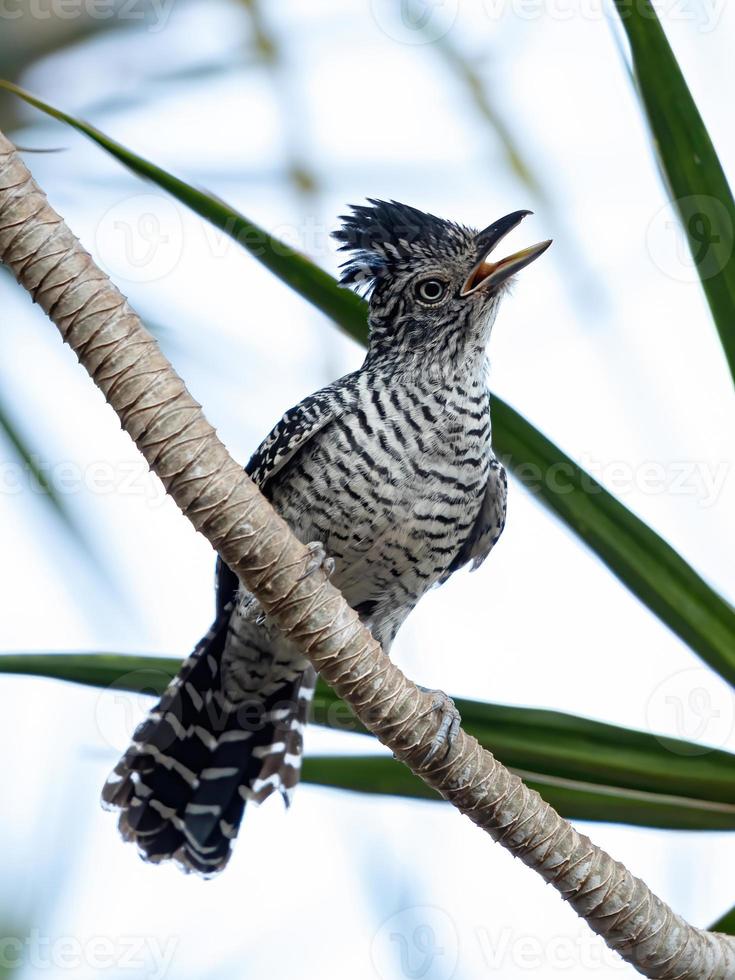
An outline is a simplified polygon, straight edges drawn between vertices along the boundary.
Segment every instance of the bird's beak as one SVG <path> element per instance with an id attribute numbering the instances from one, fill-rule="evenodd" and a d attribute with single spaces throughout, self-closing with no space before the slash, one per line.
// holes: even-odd
<path id="1" fill-rule="evenodd" d="M 479 260 L 470 273 L 459 294 L 464 297 L 481 290 L 488 291 L 496 288 L 514 274 L 528 265 L 541 255 L 552 243 L 548 240 L 528 247 L 497 261 L 490 261 L 489 255 L 498 243 L 531 212 L 524 210 L 514 212 L 500 219 L 478 234 L 477 241 Z"/>

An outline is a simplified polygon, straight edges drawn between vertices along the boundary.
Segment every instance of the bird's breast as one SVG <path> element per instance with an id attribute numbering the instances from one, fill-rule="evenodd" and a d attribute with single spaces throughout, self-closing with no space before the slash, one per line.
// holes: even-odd
<path id="1" fill-rule="evenodd" d="M 354 606 L 378 596 L 395 603 L 413 601 L 444 574 L 470 530 L 478 514 L 487 478 L 490 454 L 490 423 L 487 397 L 468 388 L 458 392 L 369 386 L 365 383 L 354 403 L 319 434 L 274 489 L 273 502 L 304 541 L 319 539 L 337 564 L 333 580 Z"/>

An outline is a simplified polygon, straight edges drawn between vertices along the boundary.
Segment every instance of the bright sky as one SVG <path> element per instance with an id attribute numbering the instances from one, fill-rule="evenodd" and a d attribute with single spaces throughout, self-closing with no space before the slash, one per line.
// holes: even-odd
<path id="1" fill-rule="evenodd" d="M 205 186 L 335 270 L 328 234 L 347 203 L 388 196 L 480 227 L 518 207 L 537 211 L 512 237 L 519 246 L 553 236 L 553 249 L 522 275 L 500 312 L 491 343 L 492 387 L 603 481 L 723 592 L 732 596 L 733 489 L 730 384 L 719 342 L 663 193 L 613 27 L 591 0 L 502 0 L 433 4 L 429 26 L 477 59 L 495 106 L 511 127 L 554 207 L 541 205 L 508 171 L 502 152 L 440 56 L 386 2 L 290 1 L 267 8 L 268 23 L 284 44 L 285 76 L 242 67 L 247 28 L 237 3 L 164 3 L 154 28 L 114 32 L 36 65 L 24 84 L 192 182 Z M 6 800 L 0 820 L 6 868 L 0 918 L 38 929 L 24 977 L 46 961 L 79 977 L 344 977 L 346 963 L 354 980 L 549 977 L 637 977 L 603 948 L 550 888 L 447 807 L 301 788 L 288 815 L 275 799 L 247 816 L 232 864 L 220 879 L 207 883 L 143 864 L 117 837 L 113 818 L 98 808 L 98 791 L 148 701 L 35 679 L 3 678 Z M 37 309 L 3 278 L 0 374 L 4 396 L 48 463 L 121 590 L 112 598 L 32 495 L 6 494 L 0 512 L 1 649 L 147 652 L 185 656 L 210 622 L 213 558 L 148 475 L 114 417 Z M 464 572 L 422 602 L 393 647 L 396 660 L 420 683 L 478 699 L 554 708 L 735 749 L 733 694 L 513 480 L 507 530 L 490 560 L 473 576 Z M 233 245 L 71 132 L 28 113 L 29 126 L 15 135 L 23 145 L 68 146 L 68 152 L 27 158 L 50 199 L 143 315 L 162 329 L 164 347 L 237 458 L 244 461 L 285 408 L 360 362 L 361 351 Z M 735 848 L 732 837 L 590 824 L 584 829 L 695 924 L 706 926 L 734 902 Z M 730 92 L 735 7 L 694 0 L 687 6 L 665 2 L 666 26 L 725 165 L 735 158 Z M 313 199 L 298 198 L 283 182 L 283 161 L 296 145 L 323 187 Z M 369 751 L 367 740 L 311 729 L 306 750 Z M 712 708 L 704 729 L 689 694 L 702 690 Z"/>

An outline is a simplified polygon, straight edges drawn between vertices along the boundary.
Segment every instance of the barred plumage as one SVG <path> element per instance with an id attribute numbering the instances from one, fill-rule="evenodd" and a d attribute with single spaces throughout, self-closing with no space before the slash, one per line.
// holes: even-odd
<path id="1" fill-rule="evenodd" d="M 344 267 L 343 282 L 362 285 L 370 296 L 370 343 L 364 366 L 306 399 L 285 414 L 251 459 L 246 469 L 303 542 L 314 542 L 315 561 L 330 555 L 332 579 L 387 651 L 402 623 L 424 593 L 469 562 L 477 568 L 498 539 L 505 520 L 506 477 L 492 453 L 485 348 L 508 276 L 542 253 L 548 242 L 493 264 L 486 254 L 528 212 L 516 212 L 479 233 L 396 203 L 374 202 L 355 209 L 335 235 L 353 255 Z M 120 830 L 150 861 L 174 858 L 184 869 L 209 875 L 225 866 L 247 801 L 261 802 L 277 788 L 288 801 L 299 777 L 304 729 L 316 679 L 312 667 L 268 622 L 255 598 L 240 588 L 235 575 L 219 560 L 217 570 L 217 614 L 215 622 L 144 723 L 103 789 L 103 803 L 120 810 Z M 450 708 L 444 730 L 451 731 Z"/>

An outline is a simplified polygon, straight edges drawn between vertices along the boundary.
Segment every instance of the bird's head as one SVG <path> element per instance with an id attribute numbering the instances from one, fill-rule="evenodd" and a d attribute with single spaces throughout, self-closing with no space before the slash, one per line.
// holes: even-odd
<path id="1" fill-rule="evenodd" d="M 341 284 L 359 289 L 370 299 L 370 352 L 379 355 L 437 360 L 447 363 L 484 348 L 497 312 L 499 300 L 512 276 L 540 256 L 552 242 L 544 241 L 501 259 L 491 255 L 497 244 L 531 212 L 519 210 L 500 219 L 481 231 L 444 220 L 404 204 L 369 199 L 369 205 L 353 206 L 351 214 L 342 217 L 342 227 L 333 234 L 350 257 L 342 266 Z"/>

